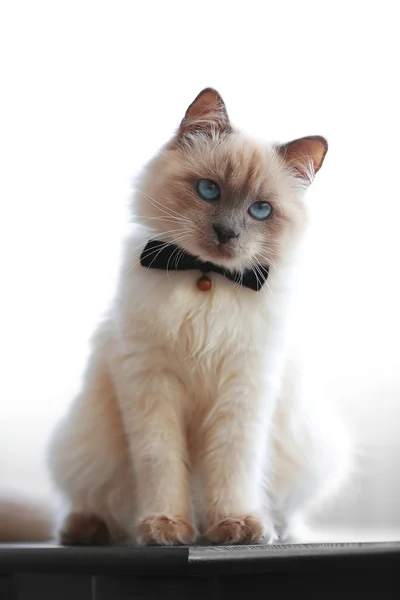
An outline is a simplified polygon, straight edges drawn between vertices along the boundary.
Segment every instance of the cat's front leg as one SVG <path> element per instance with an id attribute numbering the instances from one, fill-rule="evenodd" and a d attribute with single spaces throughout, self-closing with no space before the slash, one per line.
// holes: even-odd
<path id="1" fill-rule="evenodd" d="M 177 545 L 194 543 L 196 531 L 192 523 L 188 456 L 184 424 L 185 392 L 179 380 L 172 372 L 149 369 L 146 373 L 135 371 L 134 377 L 129 378 L 120 389 L 120 400 L 136 483 L 136 517 L 135 537 L 139 544 Z"/>
<path id="2" fill-rule="evenodd" d="M 263 479 L 267 446 L 268 423 L 272 412 L 273 397 L 269 402 L 265 394 L 253 388 L 246 393 L 243 383 L 238 381 L 224 395 L 219 397 L 204 425 L 203 436 L 204 443 L 203 454 L 203 482 L 205 497 L 205 537 L 212 543 L 225 544 L 252 543 L 262 541 L 271 541 L 274 537 L 273 526 L 265 506 L 265 494 L 263 494 Z"/>

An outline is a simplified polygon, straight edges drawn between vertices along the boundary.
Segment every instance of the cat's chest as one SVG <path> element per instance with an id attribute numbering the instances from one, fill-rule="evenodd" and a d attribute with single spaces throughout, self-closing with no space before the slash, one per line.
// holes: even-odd
<path id="1" fill-rule="evenodd" d="M 221 275 L 212 273 L 208 275 L 210 282 L 204 286 L 201 281 L 201 273 L 196 271 L 164 273 L 155 270 L 151 271 L 138 272 L 133 292 L 134 302 L 130 307 L 135 322 L 134 326 L 144 328 L 148 334 L 161 342 L 179 347 L 184 355 L 201 356 L 209 351 L 221 348 L 229 348 L 241 351 L 250 348 L 258 348 L 265 344 L 268 330 L 273 326 L 274 314 L 272 300 L 266 290 L 256 291 L 246 288 L 241 288 Z"/>

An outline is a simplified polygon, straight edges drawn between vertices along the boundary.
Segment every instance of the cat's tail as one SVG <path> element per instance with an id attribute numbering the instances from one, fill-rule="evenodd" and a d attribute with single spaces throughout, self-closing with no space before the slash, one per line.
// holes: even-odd
<path id="1" fill-rule="evenodd" d="M 48 501 L 37 498 L 28 497 L 21 493 L 7 492 L 0 491 L 0 543 L 46 542 L 52 540 L 54 529 L 54 513 Z"/>

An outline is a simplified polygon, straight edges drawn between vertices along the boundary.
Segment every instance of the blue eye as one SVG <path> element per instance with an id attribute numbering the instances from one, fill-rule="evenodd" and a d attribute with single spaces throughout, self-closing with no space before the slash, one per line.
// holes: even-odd
<path id="1" fill-rule="evenodd" d="M 272 207 L 268 202 L 259 201 L 254 203 L 249 207 L 248 211 L 251 216 L 255 219 L 261 221 L 266 220 L 270 215 L 272 211 Z"/>
<path id="2" fill-rule="evenodd" d="M 202 200 L 213 201 L 219 199 L 221 192 L 219 186 L 214 182 L 210 180 L 206 179 L 200 179 L 197 183 L 197 193 Z"/>

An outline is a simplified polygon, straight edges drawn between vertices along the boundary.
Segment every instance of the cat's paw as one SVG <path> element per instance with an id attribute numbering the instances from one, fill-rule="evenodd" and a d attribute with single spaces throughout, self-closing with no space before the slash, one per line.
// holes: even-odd
<path id="1" fill-rule="evenodd" d="M 105 521 L 95 514 L 82 512 L 73 512 L 68 515 L 65 521 L 59 536 L 60 543 L 63 545 L 82 545 L 86 546 L 99 545 L 108 545 L 111 541 L 111 537 L 110 532 Z"/>
<path id="2" fill-rule="evenodd" d="M 214 544 L 249 544 L 264 541 L 271 542 L 271 537 L 263 522 L 258 516 L 249 514 L 238 517 L 228 517 L 218 521 L 214 524 L 206 531 L 205 536 L 208 540 Z"/>
<path id="3" fill-rule="evenodd" d="M 197 532 L 193 526 L 182 518 L 177 518 L 166 515 L 152 515 L 142 520 L 137 529 L 137 540 L 139 544 L 148 545 L 189 545 L 193 544 L 197 536 Z"/>

